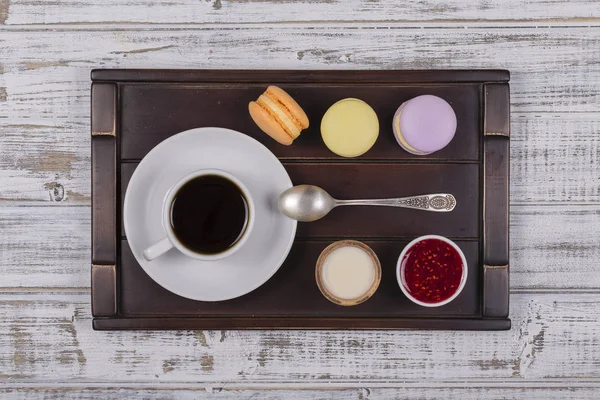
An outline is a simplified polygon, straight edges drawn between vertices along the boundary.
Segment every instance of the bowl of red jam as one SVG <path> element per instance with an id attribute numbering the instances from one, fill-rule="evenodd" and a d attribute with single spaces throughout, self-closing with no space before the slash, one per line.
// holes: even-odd
<path id="1" fill-rule="evenodd" d="M 452 241 L 444 237 L 436 235 L 426 235 L 415 239 L 405 247 L 399 257 L 397 268 L 397 275 L 398 283 L 402 291 L 410 300 L 419 305 L 427 307 L 437 307 L 447 304 L 456 298 L 464 288 L 467 278 L 468 269 L 465 257 L 460 248 Z"/>

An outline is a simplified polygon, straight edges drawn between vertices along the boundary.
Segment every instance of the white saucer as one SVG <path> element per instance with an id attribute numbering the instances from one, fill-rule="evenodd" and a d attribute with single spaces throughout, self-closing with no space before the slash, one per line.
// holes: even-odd
<path id="1" fill-rule="evenodd" d="M 125 197 L 123 214 L 125 230 L 130 247 L 137 261 L 151 278 L 166 289 L 183 297 L 203 301 L 220 301 L 235 298 L 251 292 L 263 284 L 278 270 L 290 251 L 295 235 L 297 222 L 284 216 L 277 210 L 277 199 L 279 194 L 292 186 L 289 176 L 277 158 L 264 146 L 249 136 L 225 128 L 197 128 L 180 133 L 162 142 L 148 153 L 140 163 L 130 180 Z M 149 263 L 143 256 L 143 250 L 165 236 L 161 218 L 162 203 L 170 187 L 180 179 L 191 172 L 208 168 L 221 169 L 234 175 L 247 186 L 255 203 L 256 213 L 255 224 L 246 243 L 233 255 L 217 261 L 204 261 L 193 259 L 173 249 Z"/>

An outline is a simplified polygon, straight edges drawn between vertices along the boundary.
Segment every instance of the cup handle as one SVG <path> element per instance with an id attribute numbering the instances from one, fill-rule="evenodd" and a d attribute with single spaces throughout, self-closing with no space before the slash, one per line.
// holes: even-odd
<path id="1" fill-rule="evenodd" d="M 163 254 L 174 247 L 167 236 L 156 243 L 144 250 L 143 255 L 147 261 L 151 261 L 156 258 Z"/>

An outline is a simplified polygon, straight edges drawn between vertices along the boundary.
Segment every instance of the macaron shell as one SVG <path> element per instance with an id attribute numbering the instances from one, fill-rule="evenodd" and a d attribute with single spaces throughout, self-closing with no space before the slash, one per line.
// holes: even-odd
<path id="1" fill-rule="evenodd" d="M 413 149 L 405 142 L 401 136 L 395 136 L 397 141 L 401 148 L 411 154 L 421 156 L 430 154 L 433 152 L 424 153 L 426 152 L 419 152 L 414 149 Z"/>
<path id="2" fill-rule="evenodd" d="M 254 101 L 250 102 L 248 107 L 250 115 L 259 128 L 278 142 L 283 145 L 291 145 L 293 141 L 292 137 L 288 135 L 278 122 L 270 114 Z"/>
<path id="3" fill-rule="evenodd" d="M 336 154 L 345 157 L 357 157 L 367 152 L 375 143 L 379 134 L 379 123 L 378 118 L 374 110 L 366 103 L 360 99 L 348 98 L 339 101 L 332 105 L 327 111 L 323 117 L 321 124 L 321 132 L 323 140 L 328 148 Z"/>
<path id="4" fill-rule="evenodd" d="M 422 95 L 409 100 L 404 106 L 399 117 L 399 130 L 403 138 L 409 146 L 424 153 L 430 153 L 440 150 L 449 144 L 455 135 L 457 124 L 456 114 L 450 105 L 443 99 L 439 97 L 431 95 Z"/>
<path id="5" fill-rule="evenodd" d="M 400 129 L 400 116 L 404 107 L 409 102 L 404 102 L 398 109 L 395 114 L 393 120 L 393 132 L 397 142 L 401 148 L 410 153 L 416 155 L 426 155 L 431 153 L 420 152 L 416 149 L 412 148 L 405 140 Z"/>
<path id="6" fill-rule="evenodd" d="M 266 91 L 274 96 L 282 103 L 283 103 L 293 116 L 293 117 L 297 119 L 300 124 L 302 129 L 305 129 L 309 127 L 309 120 L 305 112 L 293 98 L 286 92 L 282 89 L 276 86 L 269 86 Z"/>
<path id="7" fill-rule="evenodd" d="M 271 115 L 272 118 L 277 121 L 287 134 L 294 139 L 298 137 L 301 133 L 300 129 L 293 120 L 289 117 L 287 113 L 277 100 L 273 100 L 270 96 L 266 94 L 262 94 L 256 102 L 260 106 Z"/>

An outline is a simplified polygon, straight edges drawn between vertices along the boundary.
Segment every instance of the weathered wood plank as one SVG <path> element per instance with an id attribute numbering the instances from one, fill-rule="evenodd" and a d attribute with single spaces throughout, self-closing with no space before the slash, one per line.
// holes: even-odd
<path id="1" fill-rule="evenodd" d="M 592 0 L 580 0 L 569 2 L 558 0 L 551 1 L 533 0 L 525 2 L 517 0 L 496 0 L 480 1 L 458 0 L 451 3 L 443 1 L 403 2 L 374 2 L 367 0 L 329 0 L 288 2 L 279 0 L 249 1 L 208 0 L 201 2 L 190 0 L 155 0 L 151 6 L 141 10 L 139 5 L 123 0 L 97 1 L 47 2 L 35 3 L 25 0 L 6 1 L 4 18 L 0 10 L 0 22 L 9 25 L 48 24 L 116 23 L 123 24 L 135 23 L 172 24 L 192 23 L 197 24 L 216 23 L 299 22 L 342 21 L 346 22 L 365 21 L 392 21 L 411 22 L 415 21 L 448 22 L 494 21 L 552 22 L 566 23 L 572 21 L 597 22 L 599 17 L 597 4 Z"/>
<path id="2" fill-rule="evenodd" d="M 0 207 L 0 287 L 90 287 L 90 265 L 91 260 L 90 249 L 91 241 L 90 210 L 89 206 L 79 207 L 44 207 L 27 206 L 23 207 Z"/>
<path id="3" fill-rule="evenodd" d="M 600 246 L 597 239 L 600 235 L 600 206 L 549 205 L 545 206 L 513 206 L 511 210 L 511 257 L 510 262 L 511 286 L 513 290 L 560 289 L 597 289 L 600 285 L 597 262 L 600 258 Z M 90 283 L 90 207 L 27 207 L 5 206 L 0 208 L 0 287 L 8 288 L 27 287 L 67 287 L 88 288 Z"/>
<path id="4" fill-rule="evenodd" d="M 600 176 L 598 172 L 600 156 L 600 114 L 526 114 L 512 115 L 511 158 L 511 202 L 516 203 L 565 202 L 600 202 Z M 0 124 L 0 181 L 3 187 L 0 193 L 0 202 L 31 201 L 52 204 L 90 204 L 90 161 L 89 120 L 80 117 L 63 119 L 45 119 L 32 124 Z"/>
<path id="5" fill-rule="evenodd" d="M 0 200 L 62 200 L 89 203 L 89 69 L 93 67 L 298 68 L 441 68 L 502 67 L 512 69 L 513 152 L 512 201 L 597 201 L 599 176 L 594 172 L 599 152 L 597 104 L 600 99 L 600 66 L 595 59 L 600 29 L 474 29 L 449 31 L 445 29 L 399 29 L 397 24 L 375 29 L 360 25 L 344 28 L 329 25 L 320 27 L 271 25 L 262 30 L 257 27 L 239 25 L 228 29 L 209 29 L 141 32 L 133 31 L 0 32 L 2 63 L 0 69 L 0 120 L 7 120 L 0 127 L 0 178 L 4 184 Z M 549 115 L 558 111 L 576 111 L 585 113 Z"/>
<path id="6" fill-rule="evenodd" d="M 405 29 L 398 25 L 371 26 L 366 24 L 352 26 L 299 24 L 295 25 L 239 25 L 223 28 L 148 30 L 131 30 L 8 31 L 0 33 L 0 50 L 4 71 L 0 78 L 0 86 L 6 87 L 6 100 L 0 110 L 0 118 L 10 118 L 23 123 L 39 123 L 40 118 L 70 118 L 87 116 L 89 112 L 89 69 L 96 67 L 177 68 L 244 68 L 299 69 L 324 68 L 361 69 L 484 68 L 505 68 L 511 70 L 511 99 L 513 112 L 597 112 L 600 99 L 600 66 L 597 62 L 600 27 L 563 29 L 548 28 L 482 29 Z"/>
<path id="7" fill-rule="evenodd" d="M 0 124 L 0 181 L 2 185 L 0 201 L 30 201 L 75 204 L 90 204 L 90 182 L 91 178 L 89 121 L 81 118 L 65 119 L 49 119 L 16 123 L 11 118 L 9 122 Z"/>
<path id="8" fill-rule="evenodd" d="M 600 208 L 596 206 L 563 205 L 564 206 L 528 206 L 522 207 L 514 205 L 511 209 L 510 232 L 510 283 L 512 289 L 539 288 L 600 288 L 600 276 L 597 265 L 600 258 L 600 246 L 597 238 L 600 237 Z"/>
<path id="9" fill-rule="evenodd" d="M 515 203 L 544 201 L 577 202 L 600 202 L 600 134 L 600 114 L 575 114 L 573 115 L 552 116 L 530 115 L 513 115 L 511 123 L 511 202 Z"/>
<path id="10" fill-rule="evenodd" d="M 465 382 L 456 386 L 442 387 L 416 387 L 407 385 L 396 388 L 372 387 L 366 384 L 356 388 L 340 388 L 335 386 L 321 389 L 299 388 L 294 384 L 289 384 L 290 389 L 267 386 L 260 389 L 232 388 L 229 384 L 224 387 L 200 386 L 196 388 L 185 388 L 169 386 L 152 388 L 129 386 L 123 388 L 113 385 L 90 387 L 84 384 L 70 387 L 47 387 L 43 384 L 35 388 L 24 388 L 17 385 L 0 386 L 0 393 L 5 400 L 18 399 L 69 400 L 94 400 L 100 398 L 107 400 L 134 399 L 188 400 L 211 399 L 226 400 L 230 399 L 241 400 L 245 399 L 278 400 L 282 399 L 305 400 L 323 399 L 338 400 L 352 400 L 379 399 L 383 400 L 412 399 L 479 400 L 483 398 L 504 399 L 513 399 L 524 398 L 535 400 L 596 399 L 600 384 L 596 385 L 592 383 L 589 387 L 580 387 L 567 383 L 557 387 L 546 387 L 542 382 L 536 386 L 514 387 L 495 387 L 493 382 L 486 383 L 486 387 L 469 387 L 473 382 Z"/>
<path id="11" fill-rule="evenodd" d="M 216 387 L 235 382 L 248 384 L 297 382 L 296 386 L 332 383 L 382 381 L 388 383 L 423 380 L 443 380 L 499 379 L 511 381 L 516 386 L 524 380 L 538 380 L 598 378 L 600 354 L 599 331 L 600 304 L 597 293 L 514 294 L 510 303 L 514 329 L 504 332 L 442 332 L 426 331 L 406 332 L 374 331 L 250 331 L 96 332 L 91 330 L 89 294 L 8 293 L 0 296 L 0 377 L 13 383 L 41 380 L 48 382 L 100 382 L 177 383 L 194 382 Z"/>

